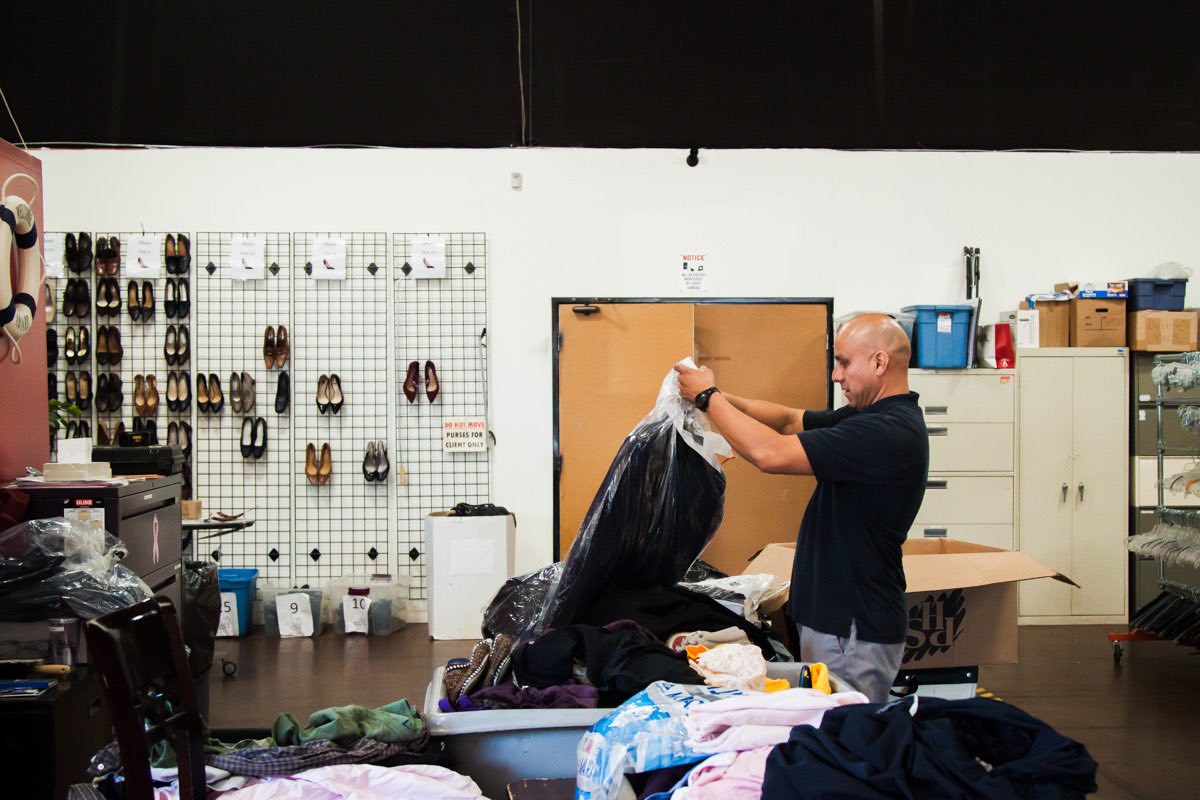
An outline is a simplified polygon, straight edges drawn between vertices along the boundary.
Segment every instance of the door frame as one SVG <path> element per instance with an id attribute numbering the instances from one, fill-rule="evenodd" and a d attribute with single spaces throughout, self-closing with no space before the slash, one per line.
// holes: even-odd
<path id="1" fill-rule="evenodd" d="M 551 297 L 552 365 L 552 431 L 553 509 L 551 549 L 551 558 L 554 559 L 559 547 L 560 517 L 559 496 L 562 460 L 560 455 L 559 428 L 560 419 L 559 398 L 561 335 L 558 322 L 559 307 L 565 305 L 579 306 L 588 305 L 636 303 L 640 304 L 659 303 L 702 305 L 778 304 L 783 305 L 824 305 L 826 310 L 826 372 L 831 375 L 833 363 L 833 297 L 783 298 L 712 297 L 698 298 L 660 297 Z M 827 404 L 831 409 L 833 404 L 833 388 L 831 382 L 827 387 Z"/>

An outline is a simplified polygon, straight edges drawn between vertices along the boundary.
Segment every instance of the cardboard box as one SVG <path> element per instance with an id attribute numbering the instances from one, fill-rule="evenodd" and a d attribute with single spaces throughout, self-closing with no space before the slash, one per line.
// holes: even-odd
<path id="1" fill-rule="evenodd" d="M 1198 317 L 1196 311 L 1169 311 L 1143 310 L 1129 313 L 1127 318 L 1128 336 L 1128 346 L 1134 351 L 1165 352 L 1195 351 L 1198 345 Z"/>
<path id="2" fill-rule="evenodd" d="M 1036 300 L 1034 306 L 1038 319 L 1038 346 L 1043 348 L 1052 347 L 1069 347 L 1070 333 L 1070 301 L 1065 300 Z M 1027 301 L 1022 303 L 1022 307 L 1027 309 L 1031 306 Z"/>
<path id="3" fill-rule="evenodd" d="M 1070 301 L 1070 347 L 1126 347 L 1126 316 L 1124 299 L 1095 299 L 1075 298 Z"/>
<path id="4" fill-rule="evenodd" d="M 1027 309 L 1023 308 L 1011 311 L 1003 312 L 999 315 L 999 322 L 1008 323 L 1013 331 L 1013 344 L 1015 348 L 1036 348 L 1040 346 L 1039 315 L 1037 309 Z"/>
<path id="5" fill-rule="evenodd" d="M 949 539 L 911 539 L 903 545 L 903 565 L 908 589 L 909 627 L 903 665 L 908 669 L 1017 663 L 1017 621 L 1019 605 L 1019 581 L 1048 577 L 1076 586 L 1072 580 L 1022 553 Z M 790 581 L 794 543 L 769 544 L 750 561 L 745 573 L 765 572 Z"/>

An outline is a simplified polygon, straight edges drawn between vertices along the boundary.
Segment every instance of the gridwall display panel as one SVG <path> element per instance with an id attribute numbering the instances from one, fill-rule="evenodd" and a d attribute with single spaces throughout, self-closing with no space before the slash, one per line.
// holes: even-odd
<path id="1" fill-rule="evenodd" d="M 169 421 L 189 419 L 186 415 L 171 412 L 166 402 L 169 372 L 181 370 L 191 371 L 189 365 L 168 364 L 168 329 L 174 331 L 169 352 L 176 354 L 184 341 L 189 342 L 185 359 L 190 359 L 193 353 L 190 316 L 178 317 L 167 314 L 167 283 L 177 285 L 180 280 L 191 282 L 191 272 L 180 275 L 168 270 L 168 261 L 165 249 L 167 238 L 190 237 L 184 232 L 132 232 L 100 232 L 96 238 L 97 253 L 103 240 L 119 242 L 116 274 L 96 276 L 95 288 L 102 292 L 102 281 L 115 288 L 119 306 L 108 305 L 111 313 L 102 313 L 101 305 L 96 305 L 96 330 L 105 325 L 111 336 L 115 328 L 120 342 L 120 358 L 115 363 L 97 364 L 97 371 L 112 382 L 114 377 L 120 381 L 103 409 L 97 404 L 97 420 L 115 433 L 120 423 L 127 430 L 145 429 L 151 434 L 151 444 L 166 444 Z M 131 238 L 140 235 L 156 237 L 159 241 L 159 270 L 156 278 L 131 277 L 126 268 L 125 256 L 131 246 Z M 185 497 L 190 496 L 191 486 L 190 472 L 185 465 Z M 109 297 L 95 296 L 93 302 L 109 301 Z"/>
<path id="2" fill-rule="evenodd" d="M 95 395 L 94 332 L 93 317 L 94 301 L 93 271 L 90 256 L 75 256 L 70 260 L 75 268 L 67 267 L 66 232 L 43 232 L 46 257 L 63 263 L 63 278 L 47 278 L 46 284 L 50 291 L 51 318 L 47 313 L 47 365 L 49 398 L 66 402 L 79 399 L 80 380 L 85 373 Z M 87 431 L 96 436 L 94 403 L 90 402 L 80 417 L 66 417 L 75 425 L 64 424 L 56 433 L 51 449 L 56 449 L 58 439 L 67 438 L 68 432 L 77 438 L 87 438 Z M 87 331 L 88 352 L 82 359 L 77 356 L 81 331 Z M 73 232 L 76 254 L 79 250 L 80 232 Z M 87 287 L 86 298 L 79 295 L 78 288 L 81 284 Z M 81 421 L 87 425 L 83 432 L 78 432 Z M 38 303 L 45 309 L 44 297 Z M 69 286 L 71 297 L 66 295 Z"/>
<path id="3" fill-rule="evenodd" d="M 227 567 L 257 568 L 262 579 L 279 583 L 293 582 L 294 543 L 292 528 L 292 437 L 291 356 L 265 362 L 265 331 L 292 330 L 292 246 L 290 233 L 266 232 L 198 232 L 195 244 L 196 329 L 195 368 L 191 389 L 196 418 L 195 462 L 198 499 L 203 502 L 205 514 L 241 514 L 254 521 L 253 527 L 208 540 L 198 551 Z M 235 237 L 261 238 L 264 246 L 264 278 L 256 280 L 234 280 L 230 260 L 231 240 Z M 202 374 L 211 389 L 210 376 L 217 376 L 223 400 L 219 412 L 203 411 L 195 401 L 196 382 Z M 260 446 L 245 457 L 242 452 L 244 430 L 247 443 Z M 275 410 L 281 387 L 288 402 Z"/>
<path id="4" fill-rule="evenodd" d="M 294 439 L 295 537 L 294 580 L 300 583 L 351 574 L 359 575 L 393 571 L 389 488 L 395 479 L 395 469 L 382 482 L 364 478 L 364 460 L 369 444 L 390 441 L 388 406 L 388 318 L 387 235 L 383 233 L 295 233 L 293 271 L 295 328 L 292 338 L 295 400 L 293 410 Z M 313 264 L 315 237 L 333 237 L 345 241 L 345 279 L 319 280 L 323 266 Z M 321 469 L 322 451 L 328 446 L 330 472 Z M 340 390 L 342 406 L 336 412 L 330 404 Z M 316 463 L 308 461 L 309 444 Z"/>
<path id="5" fill-rule="evenodd" d="M 446 453 L 443 448 L 443 420 L 454 418 L 487 418 L 487 275 L 486 238 L 484 233 L 398 233 L 393 236 L 394 318 L 397 388 L 397 445 L 393 465 L 403 465 L 408 480 L 397 488 L 397 541 L 401 563 L 408 563 L 410 600 L 426 598 L 427 564 L 424 549 L 424 521 L 429 512 L 446 510 L 461 502 L 486 503 L 490 497 L 489 451 Z M 421 265 L 411 263 L 412 237 L 440 237 L 445 243 L 445 278 L 416 278 Z M 427 398 L 426 363 L 431 361 L 438 383 L 438 393 L 432 402 Z M 411 364 L 417 363 L 415 385 L 404 387 Z M 405 388 L 416 389 L 413 402 L 405 394 Z"/>

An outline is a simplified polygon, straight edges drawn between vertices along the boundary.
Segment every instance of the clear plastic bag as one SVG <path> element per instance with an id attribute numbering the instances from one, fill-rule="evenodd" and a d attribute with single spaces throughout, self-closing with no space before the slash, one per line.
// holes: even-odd
<path id="1" fill-rule="evenodd" d="M 720 460 L 733 454 L 724 438 L 712 430 L 706 415 L 680 396 L 677 374 L 672 368 L 663 381 L 655 407 L 624 440 L 592 502 L 555 583 L 549 589 L 533 627 L 534 632 L 573 623 L 598 599 L 609 583 L 628 588 L 668 587 L 680 580 L 711 539 L 722 521 L 725 479 Z M 691 358 L 679 363 L 693 366 Z"/>
<path id="2" fill-rule="evenodd" d="M 1190 268 L 1177 262 L 1163 262 L 1155 267 L 1152 273 L 1152 277 L 1160 279 L 1189 279 L 1194 271 Z"/>
<path id="3" fill-rule="evenodd" d="M 758 624 L 758 610 L 760 606 L 787 591 L 791 581 L 784 581 L 768 573 L 751 573 L 690 583 L 680 582 L 681 586 L 724 602 L 740 603 L 741 613 L 747 620 Z"/>
<path id="4" fill-rule="evenodd" d="M 151 597 L 150 589 L 137 575 L 119 563 L 127 552 L 122 542 L 110 534 L 62 517 L 25 521 L 0 533 L 0 558 L 13 573 L 19 571 L 22 564 L 45 565 L 55 561 L 53 570 L 36 581 L 16 582 L 0 593 L 0 620 L 26 621 L 68 614 L 87 620 L 124 608 Z"/>
<path id="5" fill-rule="evenodd" d="M 558 583 L 564 562 L 556 562 L 538 571 L 511 578 L 499 589 L 485 611 L 481 631 L 484 638 L 493 638 L 501 633 L 518 640 L 537 617 L 551 589 Z"/>

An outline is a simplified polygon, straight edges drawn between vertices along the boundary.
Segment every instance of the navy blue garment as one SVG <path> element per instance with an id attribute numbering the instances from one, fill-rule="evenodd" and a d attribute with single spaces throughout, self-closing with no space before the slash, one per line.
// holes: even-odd
<path id="1" fill-rule="evenodd" d="M 818 483 L 799 528 L 788 609 L 796 623 L 829 635 L 849 637 L 852 621 L 856 624 L 858 638 L 871 643 L 904 643 L 908 625 L 901 548 L 923 499 L 928 470 L 928 436 L 916 393 L 889 396 L 860 411 L 848 406 L 834 411 L 805 411 L 803 432 L 798 434 Z"/>
<path id="2" fill-rule="evenodd" d="M 838 707 L 825 714 L 819 729 L 808 726 L 793 727 L 789 740 L 773 749 L 767 760 L 762 797 L 776 800 L 795 797 L 814 798 L 1032 798 L 1043 800 L 1081 797 L 1096 790 L 1096 764 L 1085 747 L 1017 708 L 999 701 L 978 698 L 954 701 L 920 697 L 916 717 L 909 715 L 913 697 L 884 705 L 868 704 Z"/>

